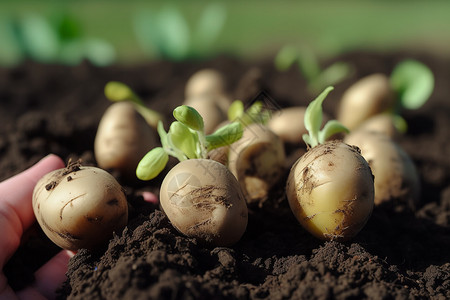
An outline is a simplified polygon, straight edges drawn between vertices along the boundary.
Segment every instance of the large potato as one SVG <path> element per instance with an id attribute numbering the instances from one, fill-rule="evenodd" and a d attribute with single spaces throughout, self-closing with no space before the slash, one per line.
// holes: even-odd
<path id="1" fill-rule="evenodd" d="M 305 229 L 318 238 L 326 240 L 347 240 L 353 237 L 363 228 L 370 216 L 374 205 L 374 191 L 373 176 L 369 166 L 357 149 L 338 141 L 322 143 L 311 149 L 298 160 L 291 169 L 286 186 L 286 191 L 289 204 L 296 218 Z"/>
<path id="2" fill-rule="evenodd" d="M 169 171 L 162 183 L 160 193 L 160 202 L 164 211 L 174 227 L 182 233 L 190 237 L 194 237 L 200 241 L 219 246 L 229 246 L 237 242 L 244 234 L 247 224 L 248 215 L 246 203 L 239 185 L 236 179 L 225 166 L 215 161 L 207 159 L 192 159 L 183 161 Z"/>
<path id="3" fill-rule="evenodd" d="M 32 202 L 35 215 L 38 222 L 47 236 L 56 244 L 62 248 L 72 250 L 83 248 L 94 249 L 105 244 L 114 232 L 121 232 L 128 222 L 128 209 L 126 197 L 120 185 L 112 175 L 101 169 L 93 167 L 85 167 L 74 164 L 70 164 L 67 168 L 56 170 L 47 174 L 39 180 L 34 189 Z"/>
<path id="4" fill-rule="evenodd" d="M 136 111 L 133 104 L 129 102 L 118 102 L 111 105 L 105 112 L 99 124 L 94 144 L 94 150 L 95 156 L 98 166 L 106 170 L 111 169 L 120 171 L 125 177 L 132 179 L 136 178 L 135 171 L 138 164 L 141 159 L 149 150 L 155 146 L 156 136 L 153 130 Z"/>

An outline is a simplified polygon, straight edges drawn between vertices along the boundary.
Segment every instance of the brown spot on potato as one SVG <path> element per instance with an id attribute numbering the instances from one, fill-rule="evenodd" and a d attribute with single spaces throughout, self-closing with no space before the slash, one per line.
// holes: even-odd
<path id="1" fill-rule="evenodd" d="M 57 184 L 57 182 L 56 181 L 52 181 L 46 185 L 45 188 L 47 191 L 52 190 Z"/>
<path id="2" fill-rule="evenodd" d="M 115 198 L 110 200 L 107 202 L 107 205 L 112 206 L 117 206 L 119 202 L 118 199 Z"/>

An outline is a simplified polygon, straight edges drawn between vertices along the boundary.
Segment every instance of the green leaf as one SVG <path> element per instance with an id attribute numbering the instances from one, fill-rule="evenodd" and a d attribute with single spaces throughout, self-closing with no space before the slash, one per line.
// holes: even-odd
<path id="1" fill-rule="evenodd" d="M 106 66 L 112 64 L 116 59 L 116 52 L 114 48 L 111 44 L 104 40 L 96 38 L 87 38 L 82 40 L 83 46 L 83 51 L 84 57 L 88 59 L 93 65 L 100 66 Z"/>
<path id="2" fill-rule="evenodd" d="M 121 101 L 132 100 L 134 96 L 132 95 L 134 94 L 130 87 L 125 84 L 121 82 L 115 81 L 109 81 L 105 86 L 104 91 L 105 95 L 109 100 L 114 101 Z"/>
<path id="3" fill-rule="evenodd" d="M 335 134 L 342 132 L 344 132 L 348 133 L 349 131 L 346 127 L 339 122 L 335 120 L 331 120 L 326 123 L 324 127 L 319 133 L 319 143 L 323 143 L 329 139 L 327 138 L 329 138 Z"/>
<path id="4" fill-rule="evenodd" d="M 145 181 L 150 180 L 154 178 L 160 174 L 167 164 L 169 158 L 168 154 L 164 150 L 164 149 L 160 147 L 156 147 L 147 153 L 142 159 L 139 163 L 136 170 L 136 174 L 138 178 Z"/>
<path id="5" fill-rule="evenodd" d="M 327 95 L 335 88 L 330 86 L 325 89 L 320 95 L 309 104 L 305 112 L 304 121 L 305 128 L 307 129 L 309 136 L 309 143 L 311 147 L 316 146 L 319 142 L 319 133 L 322 122 L 323 117 L 322 108 L 322 104 Z"/>
<path id="6" fill-rule="evenodd" d="M 227 113 L 228 115 L 228 120 L 230 121 L 234 121 L 239 118 L 241 118 L 244 113 L 244 106 L 243 102 L 239 100 L 236 100 L 232 102 L 229 108 Z"/>
<path id="7" fill-rule="evenodd" d="M 237 141 L 242 137 L 243 133 L 243 125 L 239 122 L 233 122 L 222 127 L 217 130 L 212 134 L 206 136 L 206 140 L 208 145 L 208 151 L 224 146 L 229 145 Z"/>
<path id="8" fill-rule="evenodd" d="M 309 82 L 313 81 L 321 72 L 321 69 L 318 60 L 316 56 L 312 50 L 306 47 L 303 47 L 299 52 L 298 60 L 298 64 L 301 71 L 307 80 Z"/>
<path id="9" fill-rule="evenodd" d="M 175 6 L 168 5 L 160 11 L 157 17 L 158 34 L 159 48 L 164 56 L 176 60 L 180 60 L 187 56 L 190 48 L 190 32 L 189 27 L 185 19 L 180 12 Z"/>
<path id="10" fill-rule="evenodd" d="M 337 84 L 349 76 L 352 71 L 352 69 L 350 65 L 346 63 L 342 62 L 336 62 L 325 69 L 313 80 L 310 83 L 310 87 L 315 91 L 319 91 L 323 89 L 327 86 Z"/>
<path id="11" fill-rule="evenodd" d="M 397 93 L 402 107 L 409 109 L 416 109 L 422 106 L 429 98 L 434 88 L 434 76 L 431 70 L 425 65 L 420 62 L 413 60 L 405 60 L 397 65 L 391 74 L 390 81 L 393 88 Z"/>
<path id="12" fill-rule="evenodd" d="M 224 27 L 226 19 L 227 14 L 226 9 L 223 4 L 219 3 L 211 3 L 205 8 L 198 21 L 196 28 L 194 32 L 194 42 L 195 50 L 199 52 L 205 52 L 213 43 L 217 38 Z"/>
<path id="13" fill-rule="evenodd" d="M 192 107 L 184 105 L 181 105 L 174 109 L 173 114 L 175 118 L 175 119 L 184 124 L 190 128 L 197 131 L 203 131 L 204 129 L 204 124 L 203 119 L 199 113 Z"/>
<path id="14" fill-rule="evenodd" d="M 196 133 L 191 131 L 187 126 L 180 122 L 176 121 L 171 124 L 169 131 L 168 137 L 174 147 L 175 147 L 182 151 L 189 159 L 198 158 L 196 151 L 198 139 Z"/>
<path id="15" fill-rule="evenodd" d="M 297 50 L 295 47 L 291 46 L 284 46 L 277 54 L 275 58 L 275 67 L 280 71 L 285 71 L 289 69 L 293 63 L 297 60 L 299 55 Z"/>

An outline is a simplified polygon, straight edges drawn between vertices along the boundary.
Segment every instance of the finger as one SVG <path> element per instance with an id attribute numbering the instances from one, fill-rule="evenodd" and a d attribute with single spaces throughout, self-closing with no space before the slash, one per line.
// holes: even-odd
<path id="1" fill-rule="evenodd" d="M 35 272 L 35 276 L 36 280 L 34 286 L 38 291 L 48 299 L 52 299 L 55 298 L 55 293 L 57 289 L 61 286 L 66 279 L 67 268 L 69 260 L 74 254 L 74 252 L 66 250 L 60 252 L 45 264 Z"/>
<path id="2" fill-rule="evenodd" d="M 0 266 L 2 267 L 8 258 L 12 255 L 19 245 L 22 234 L 35 220 L 32 208 L 32 193 L 35 185 L 42 176 L 53 170 L 64 167 L 64 162 L 57 155 L 49 155 L 30 168 L 23 172 L 0 183 L 0 226 L 3 232 L 0 242 Z"/>

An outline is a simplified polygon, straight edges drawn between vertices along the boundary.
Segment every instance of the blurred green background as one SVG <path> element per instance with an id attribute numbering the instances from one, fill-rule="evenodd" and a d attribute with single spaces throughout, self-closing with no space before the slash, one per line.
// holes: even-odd
<path id="1" fill-rule="evenodd" d="M 207 58 L 218 53 L 227 53 L 248 59 L 256 59 L 276 54 L 284 45 L 311 49 L 319 58 L 326 58 L 352 50 L 425 52 L 444 57 L 450 56 L 450 1 L 376 1 L 372 0 L 346 1 L 319 0 L 313 1 L 170 1 L 117 1 L 32 1 L 2 0 L 0 4 L 0 64 L 13 65 L 26 57 L 47 62 L 77 63 L 81 57 L 90 59 L 100 65 L 112 63 L 138 63 L 144 60 L 165 58 L 175 60 Z"/>

